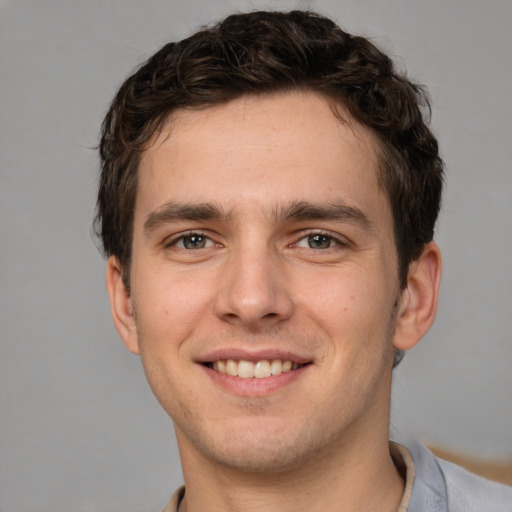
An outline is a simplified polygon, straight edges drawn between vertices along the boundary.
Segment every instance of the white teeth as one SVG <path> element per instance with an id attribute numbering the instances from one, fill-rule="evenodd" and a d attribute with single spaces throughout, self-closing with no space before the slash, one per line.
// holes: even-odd
<path id="1" fill-rule="evenodd" d="M 233 376 L 237 376 L 238 374 L 238 364 L 235 360 L 229 359 L 228 359 L 226 363 L 226 373 L 229 375 Z"/>
<path id="2" fill-rule="evenodd" d="M 254 365 L 251 361 L 240 360 L 238 364 L 238 376 L 242 378 L 250 378 L 254 376 Z"/>
<path id="3" fill-rule="evenodd" d="M 278 375 L 282 373 L 283 371 L 283 366 L 281 360 L 273 360 L 271 363 L 271 374 L 274 375 Z"/>
<path id="4" fill-rule="evenodd" d="M 217 369 L 220 373 L 226 374 L 227 372 L 227 366 L 226 361 L 220 360 L 217 363 L 218 368 Z M 214 369 L 216 369 L 215 367 L 215 362 L 214 365 Z"/>
<path id="5" fill-rule="evenodd" d="M 241 378 L 265 378 L 298 369 L 301 365 L 297 363 L 293 363 L 289 360 L 283 361 L 278 359 L 272 360 L 260 360 L 254 363 L 250 361 L 244 360 L 239 361 L 231 359 L 219 360 L 212 363 L 212 368 L 220 373 L 232 376 L 237 376 Z"/>
<path id="6" fill-rule="evenodd" d="M 254 377 L 257 378 L 262 378 L 269 377 L 271 374 L 271 370 L 270 363 L 266 360 L 261 360 L 263 361 L 258 361 L 254 366 Z"/>

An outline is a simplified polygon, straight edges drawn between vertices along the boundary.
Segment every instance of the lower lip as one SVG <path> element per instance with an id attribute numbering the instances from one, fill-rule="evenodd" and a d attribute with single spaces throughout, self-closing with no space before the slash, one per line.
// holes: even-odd
<path id="1" fill-rule="evenodd" d="M 209 378 L 215 383 L 227 391 L 236 395 L 249 397 L 262 396 L 268 395 L 288 385 L 293 382 L 304 374 L 310 366 L 309 364 L 297 369 L 274 376 L 273 375 L 265 378 L 242 378 L 221 373 L 201 364 L 201 366 Z"/>

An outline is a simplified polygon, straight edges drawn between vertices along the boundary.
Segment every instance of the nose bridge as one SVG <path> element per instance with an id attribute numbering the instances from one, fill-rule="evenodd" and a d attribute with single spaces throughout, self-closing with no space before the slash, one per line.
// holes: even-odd
<path id="1" fill-rule="evenodd" d="M 222 283 L 217 301 L 217 314 L 226 321 L 241 323 L 252 327 L 277 323 L 288 318 L 292 314 L 293 304 L 288 290 L 284 273 L 284 263 L 275 249 L 265 240 L 260 237 L 248 235 L 237 243 L 232 249 L 221 279 Z"/>

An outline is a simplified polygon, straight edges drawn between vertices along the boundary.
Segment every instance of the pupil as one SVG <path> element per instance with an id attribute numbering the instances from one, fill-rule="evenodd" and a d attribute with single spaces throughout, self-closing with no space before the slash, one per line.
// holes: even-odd
<path id="1" fill-rule="evenodd" d="M 203 247 L 205 243 L 204 237 L 197 235 L 191 235 L 193 236 L 186 237 L 184 240 L 184 246 L 189 249 L 194 249 Z"/>
<path id="2" fill-rule="evenodd" d="M 311 235 L 308 240 L 309 246 L 312 248 L 328 248 L 330 245 L 330 239 L 327 237 L 323 235 Z"/>

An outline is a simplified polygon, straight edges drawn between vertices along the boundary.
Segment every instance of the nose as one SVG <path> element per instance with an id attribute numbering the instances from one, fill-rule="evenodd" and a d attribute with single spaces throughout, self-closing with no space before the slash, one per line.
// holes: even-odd
<path id="1" fill-rule="evenodd" d="M 216 314 L 220 319 L 231 324 L 251 330 L 256 330 L 276 326 L 287 320 L 294 314 L 294 303 L 291 296 L 284 264 L 278 255 L 274 253 L 265 246 L 258 250 L 253 247 L 233 252 L 231 256 L 227 262 L 221 277 L 221 284 L 215 303 Z"/>

